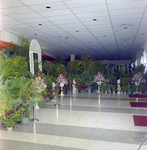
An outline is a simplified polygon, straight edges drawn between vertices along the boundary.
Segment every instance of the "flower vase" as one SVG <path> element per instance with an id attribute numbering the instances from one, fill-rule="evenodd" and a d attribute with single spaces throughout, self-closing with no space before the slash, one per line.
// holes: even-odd
<path id="1" fill-rule="evenodd" d="M 64 96 L 63 91 L 64 83 L 60 83 L 61 91 L 61 96 Z"/>

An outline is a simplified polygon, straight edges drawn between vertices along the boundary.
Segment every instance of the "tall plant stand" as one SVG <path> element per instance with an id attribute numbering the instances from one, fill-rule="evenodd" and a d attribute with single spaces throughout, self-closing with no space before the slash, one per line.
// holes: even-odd
<path id="1" fill-rule="evenodd" d="M 53 105 L 56 106 L 60 106 L 60 104 L 58 102 L 58 83 L 56 83 L 56 104 Z"/>
<path id="2" fill-rule="evenodd" d="M 72 93 L 72 83 L 70 79 L 70 99 L 72 99 L 73 98 Z"/>
<path id="3" fill-rule="evenodd" d="M 35 111 L 35 106 L 33 106 L 33 118 L 29 121 L 33 122 L 38 121 L 40 120 L 36 118 Z"/>
<path id="4" fill-rule="evenodd" d="M 136 94 L 139 94 L 138 89 L 140 82 L 139 81 L 135 81 L 136 89 Z"/>
<path id="5" fill-rule="evenodd" d="M 96 93 L 100 94 L 100 90 L 101 80 L 98 80 L 97 85 L 98 83 L 98 92 Z"/>
<path id="6" fill-rule="evenodd" d="M 64 83 L 60 83 L 61 91 L 61 96 L 64 96 L 63 91 Z"/>

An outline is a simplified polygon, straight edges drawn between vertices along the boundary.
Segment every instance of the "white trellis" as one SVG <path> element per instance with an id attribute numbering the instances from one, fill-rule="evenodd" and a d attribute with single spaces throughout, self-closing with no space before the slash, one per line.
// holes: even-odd
<path id="1" fill-rule="evenodd" d="M 30 70 L 33 76 L 34 74 L 34 60 L 33 53 L 39 54 L 38 55 L 38 61 L 39 69 L 42 73 L 42 61 L 41 57 L 42 53 L 40 45 L 36 39 L 33 39 L 30 44 L 29 53 L 30 66 Z"/>

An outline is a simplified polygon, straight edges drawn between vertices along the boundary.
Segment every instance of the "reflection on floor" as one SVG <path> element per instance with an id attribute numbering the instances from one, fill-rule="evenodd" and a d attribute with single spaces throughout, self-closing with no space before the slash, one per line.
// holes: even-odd
<path id="1" fill-rule="evenodd" d="M 130 106 L 130 101 L 134 102 L 137 100 L 134 98 L 129 98 L 128 95 L 119 95 L 103 94 L 99 95 L 95 93 L 77 93 L 79 94 L 74 94 L 72 99 L 68 94 L 59 98 L 59 102 L 60 106 L 54 106 L 57 101 L 53 101 L 45 103 L 40 106 L 40 109 L 36 109 L 36 116 L 40 121 L 33 123 L 30 122 L 28 126 L 18 125 L 16 129 L 15 127 L 12 132 L 7 132 L 0 124 L 0 150 L 137 150 L 143 139 L 147 133 L 147 127 L 134 126 L 133 115 L 146 115 L 147 109 L 145 108 L 136 108 Z M 140 150 L 147 150 L 147 142 L 144 143 Z M 138 99 L 138 101 L 145 101 L 145 99 Z"/>

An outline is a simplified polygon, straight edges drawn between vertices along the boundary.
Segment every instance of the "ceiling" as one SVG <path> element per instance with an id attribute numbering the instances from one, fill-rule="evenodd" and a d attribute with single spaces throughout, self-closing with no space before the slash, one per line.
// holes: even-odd
<path id="1" fill-rule="evenodd" d="M 17 35 L 23 35 L 31 40 L 35 38 L 40 43 L 42 50 L 48 52 L 56 57 L 59 56 L 63 56 L 67 59 L 71 54 L 75 54 L 77 56 L 81 56 L 84 54 L 90 54 L 94 58 L 100 60 L 106 59 L 109 60 L 128 60 L 132 59 L 133 55 L 140 49 L 143 44 L 147 39 L 147 0 L 0 0 L 0 26 L 1 30 L 6 30 Z"/>

